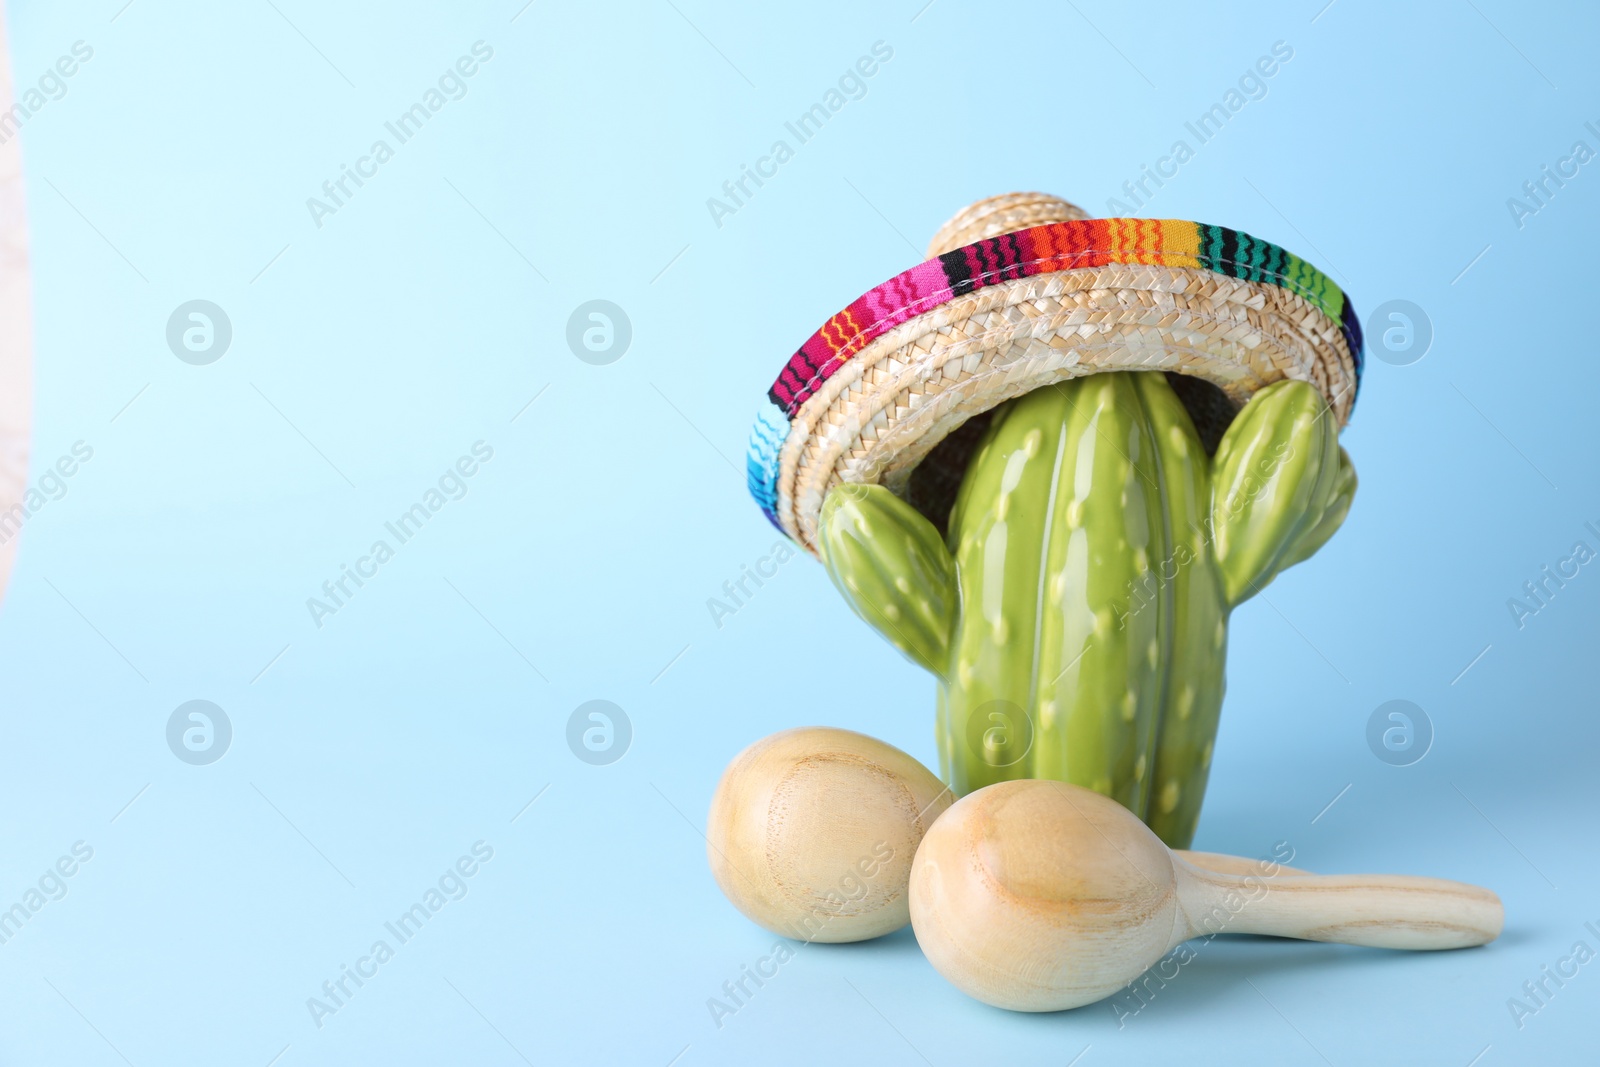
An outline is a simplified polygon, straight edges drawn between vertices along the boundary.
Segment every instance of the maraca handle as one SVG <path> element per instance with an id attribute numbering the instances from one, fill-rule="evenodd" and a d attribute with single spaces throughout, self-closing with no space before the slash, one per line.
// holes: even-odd
<path id="1" fill-rule="evenodd" d="M 1482 945 L 1499 937 L 1505 916 L 1500 898 L 1488 889 L 1448 880 L 1396 875 L 1290 875 L 1249 881 L 1190 867 L 1189 878 L 1180 877 L 1179 894 L 1193 929 L 1190 936 L 1212 931 L 1205 919 L 1223 909 L 1225 932 L 1260 934 L 1373 947 L 1415 950 L 1440 950 Z"/>
<path id="2" fill-rule="evenodd" d="M 1186 861 L 1194 866 L 1209 871 L 1223 874 L 1243 876 L 1247 875 L 1280 877 L 1294 875 L 1305 875 L 1311 872 L 1278 864 L 1269 864 L 1265 861 L 1219 853 L 1188 850 L 1173 850 L 1173 855 Z"/>

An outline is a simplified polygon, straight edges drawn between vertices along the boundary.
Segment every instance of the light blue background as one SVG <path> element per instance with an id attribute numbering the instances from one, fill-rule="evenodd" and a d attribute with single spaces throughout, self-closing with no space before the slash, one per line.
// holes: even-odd
<path id="1" fill-rule="evenodd" d="M 341 5 L 102 0 L 11 6 L 12 70 L 25 86 L 81 38 L 95 55 L 23 130 L 34 266 L 37 362 L 34 476 L 81 439 L 95 455 L 29 524 L 0 619 L 5 768 L 0 778 L 0 908 L 81 839 L 95 855 L 0 953 L 0 1061 L 8 1064 L 667 1063 L 1125 1063 L 1170 1054 L 1195 1062 L 1519 1064 L 1592 1054 L 1600 963 L 1588 965 L 1519 1031 L 1505 1003 L 1600 923 L 1594 827 L 1600 567 L 1589 566 L 1520 630 L 1505 603 L 1599 522 L 1593 293 L 1600 163 L 1591 163 L 1519 230 L 1505 202 L 1600 122 L 1594 9 L 1582 4 L 1303 2 L 1193 10 L 1187 5 L 808 4 L 767 12 L 705 1 Z M 705 603 L 775 541 L 744 489 L 741 452 L 751 416 L 784 357 L 835 308 L 907 265 L 947 215 L 982 195 L 1038 187 L 1099 212 L 1279 39 L 1295 55 L 1143 211 L 1222 223 L 1286 245 L 1329 271 L 1363 310 L 1409 298 L 1432 318 L 1432 351 L 1410 367 L 1372 361 L 1346 443 L 1362 481 L 1348 524 L 1320 554 L 1235 613 L 1226 708 L 1198 847 L 1261 856 L 1282 839 L 1315 871 L 1394 870 L 1480 881 L 1504 896 L 1507 934 L 1487 949 L 1421 956 L 1253 939 L 1215 942 L 1124 1029 L 1104 1005 L 1047 1017 L 1007 1014 L 966 999 L 928 966 L 909 931 L 869 945 L 807 947 L 719 1030 L 705 1002 L 773 943 L 720 897 L 699 836 L 718 773 L 737 749 L 777 729 L 818 722 L 862 729 L 932 761 L 932 684 L 850 615 L 813 561 L 797 557 L 719 629 Z M 480 439 L 495 457 L 344 609 L 317 629 L 304 603 Z M 305 204 L 480 38 L 495 56 L 345 207 L 316 227 Z M 495 857 L 320 1030 L 305 1003 L 480 839 Z M 894 58 L 736 214 L 715 226 L 705 204 L 880 39 Z M 224 759 L 198 768 L 173 758 L 163 731 L 176 705 L 199 697 L 225 707 L 235 733 Z M 1421 763 L 1396 769 L 1367 749 L 1367 716 L 1394 697 L 1422 705 L 1437 735 Z M 567 716 L 594 697 L 626 708 L 635 739 L 620 763 L 590 767 L 567 750 Z M 170 312 L 197 297 L 225 308 L 235 339 L 213 366 L 180 363 L 163 340 Z M 564 342 L 570 311 L 598 297 L 627 309 L 633 345 L 611 366 L 581 363 Z"/>

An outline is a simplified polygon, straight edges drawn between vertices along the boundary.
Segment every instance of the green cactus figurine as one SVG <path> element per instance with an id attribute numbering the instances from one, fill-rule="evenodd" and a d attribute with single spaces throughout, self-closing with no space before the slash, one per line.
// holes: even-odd
<path id="1" fill-rule="evenodd" d="M 1051 778 L 1085 786 L 1117 800 L 1145 820 L 1170 847 L 1187 848 L 1197 826 L 1224 689 L 1224 657 L 1229 612 L 1287 567 L 1313 554 L 1343 522 L 1357 482 L 1322 394 L 1305 382 L 1282 381 L 1261 390 L 1239 411 L 1210 458 L 1183 404 L 1160 372 L 1099 373 L 1036 389 L 998 408 L 963 477 L 944 537 L 915 509 L 882 485 L 840 485 L 823 500 L 817 542 L 829 575 L 859 616 L 939 680 L 937 730 L 942 772 L 958 795 L 1007 778 Z"/>

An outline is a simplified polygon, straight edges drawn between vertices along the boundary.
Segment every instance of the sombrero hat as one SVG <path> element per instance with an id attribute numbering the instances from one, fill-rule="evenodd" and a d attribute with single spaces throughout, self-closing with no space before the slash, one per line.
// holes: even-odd
<path id="1" fill-rule="evenodd" d="M 1278 246 L 1235 230 L 1185 221 L 1132 218 L 1092 219 L 1073 204 L 1042 194 L 1024 192 L 979 201 L 948 221 L 930 243 L 929 259 L 865 293 L 827 321 L 784 365 L 753 428 L 748 457 L 750 491 L 774 525 L 812 553 L 823 495 L 838 483 L 882 483 L 906 498 L 941 529 L 987 412 L 1008 399 L 1061 380 L 1108 371 L 1165 370 L 1210 449 L 1235 413 L 1256 391 L 1287 377 L 1318 387 L 1342 428 L 1350 418 L 1362 372 L 1362 331 L 1346 296 L 1326 275 Z"/>

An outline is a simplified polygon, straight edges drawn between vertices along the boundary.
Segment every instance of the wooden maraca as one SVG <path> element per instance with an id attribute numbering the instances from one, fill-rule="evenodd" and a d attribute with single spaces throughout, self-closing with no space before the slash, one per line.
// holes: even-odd
<path id="1" fill-rule="evenodd" d="M 909 921 L 906 888 L 914 855 L 927 827 L 954 801 L 951 792 L 917 760 L 891 745 L 852 731 L 820 726 L 783 731 L 751 744 L 729 764 L 713 797 L 706 835 L 712 873 L 726 896 L 747 916 L 770 931 L 804 941 L 841 942 L 864 940 L 898 930 Z"/>
<path id="2" fill-rule="evenodd" d="M 1498 936 L 1504 923 L 1501 901 L 1491 890 L 1445 880 L 1409 876 L 1283 874 L 1266 879 L 1203 869 L 1171 851 L 1135 816 L 1113 800 L 1079 787 L 1047 780 L 1015 780 L 980 789 L 954 804 L 927 833 L 915 858 L 909 890 L 911 919 L 918 941 L 934 967 L 957 987 L 987 1004 L 1019 1011 L 1052 1011 L 1089 1004 L 1116 992 L 1184 941 L 1207 932 L 1249 933 L 1397 949 L 1450 949 L 1484 944 Z"/>
<path id="3" fill-rule="evenodd" d="M 955 796 L 925 767 L 903 751 L 871 737 L 843 729 L 811 727 L 778 732 L 749 746 L 729 764 L 714 795 L 707 826 L 708 857 L 715 880 L 732 903 L 759 925 L 781 935 L 807 941 L 842 942 L 865 940 L 898 930 L 910 921 L 907 891 L 914 856 L 927 828 L 951 805 Z M 1248 874 L 1259 866 L 1253 861 L 1206 853 L 1180 853 L 1193 865 L 1227 873 Z"/>

